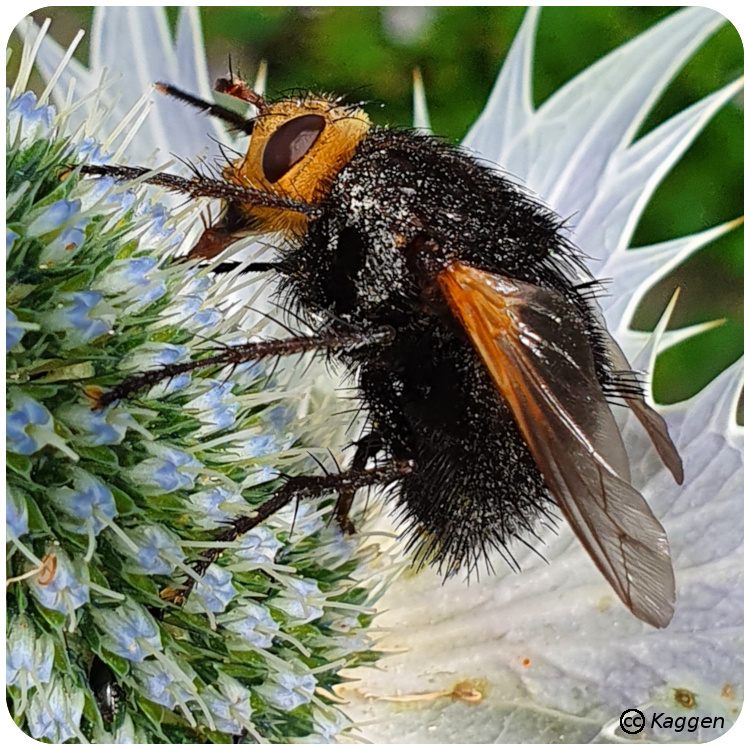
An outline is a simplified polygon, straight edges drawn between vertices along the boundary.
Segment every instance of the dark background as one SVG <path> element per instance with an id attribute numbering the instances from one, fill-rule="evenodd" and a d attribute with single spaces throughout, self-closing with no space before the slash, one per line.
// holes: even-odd
<path id="1" fill-rule="evenodd" d="M 367 107 L 377 123 L 411 125 L 412 68 L 421 68 L 434 132 L 459 140 L 481 111 L 525 11 L 520 7 L 212 7 L 201 10 L 211 76 L 215 78 L 226 74 L 228 53 L 245 77 L 252 81 L 262 58 L 269 62 L 268 94 L 294 87 L 349 94 L 385 105 Z M 724 317 L 725 324 L 671 349 L 660 357 L 655 374 L 656 399 L 668 403 L 689 397 L 740 356 L 743 350 L 743 232 L 740 228 L 695 255 L 661 285 L 650 293 L 635 318 L 635 328 L 651 330 L 677 284 L 683 288 L 672 323 L 673 328 Z M 641 221 L 632 244 L 638 246 L 705 229 L 743 214 L 743 102 L 735 100 L 718 114 L 660 186 Z M 551 7 L 541 13 L 534 65 L 534 101 L 538 105 L 570 78 L 609 51 L 673 12 L 674 8 L 640 7 Z M 659 101 L 643 132 L 740 75 L 744 54 L 738 32 L 728 23 L 700 50 Z M 51 34 L 62 43 L 68 43 L 78 28 L 90 28 L 91 8 L 52 7 L 34 12 L 35 19 L 52 18 Z M 169 8 L 170 20 L 176 19 L 177 9 Z M 85 40 L 78 54 L 85 61 Z"/>

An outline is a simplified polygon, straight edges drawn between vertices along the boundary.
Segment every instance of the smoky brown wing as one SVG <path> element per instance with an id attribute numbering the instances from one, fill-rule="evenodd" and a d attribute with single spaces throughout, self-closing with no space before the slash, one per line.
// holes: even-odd
<path id="1" fill-rule="evenodd" d="M 647 432 L 661 460 L 671 473 L 678 484 L 682 484 L 684 480 L 684 471 L 682 461 L 676 447 L 669 434 L 664 418 L 647 404 L 644 393 L 631 391 L 620 393 L 626 403 Z M 604 330 L 604 337 L 611 361 L 614 367 L 622 372 L 629 372 L 631 368 L 621 348 L 608 331 Z"/>
<path id="2" fill-rule="evenodd" d="M 561 294 L 454 262 L 438 275 L 438 284 L 455 317 L 459 320 L 510 410 L 552 494 L 582 544 L 627 607 L 641 620 L 657 627 L 665 627 L 673 616 L 675 585 L 666 533 L 639 492 L 630 485 L 628 463 L 621 435 L 596 377 L 591 347 L 579 321 Z"/>

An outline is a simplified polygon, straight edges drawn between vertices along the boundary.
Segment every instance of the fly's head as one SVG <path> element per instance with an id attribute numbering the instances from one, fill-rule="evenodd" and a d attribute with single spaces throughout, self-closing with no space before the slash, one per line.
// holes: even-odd
<path id="1" fill-rule="evenodd" d="M 346 105 L 341 100 L 307 94 L 269 103 L 258 97 L 254 102 L 258 110 L 247 154 L 229 166 L 225 173 L 226 178 L 235 183 L 308 203 L 316 203 L 326 196 L 335 177 L 352 157 L 357 146 L 366 136 L 371 126 L 368 116 L 358 105 Z M 307 227 L 307 218 L 295 212 L 248 206 L 244 210 L 260 231 L 303 234 Z"/>

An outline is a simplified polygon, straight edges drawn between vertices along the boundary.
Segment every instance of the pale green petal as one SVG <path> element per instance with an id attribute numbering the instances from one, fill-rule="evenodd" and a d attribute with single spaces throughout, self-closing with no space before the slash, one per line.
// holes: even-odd
<path id="1" fill-rule="evenodd" d="M 526 131 L 533 119 L 533 110 L 531 90 L 534 41 L 540 8 L 533 7 L 528 10 L 507 56 L 489 99 L 482 113 L 463 141 L 464 146 L 503 166 L 503 156 L 508 153 L 510 143 L 518 134 Z"/>
<path id="2" fill-rule="evenodd" d="M 89 49 L 91 68 L 87 69 L 75 60 L 67 66 L 53 92 L 53 101 L 62 110 L 70 84 L 74 86 L 75 99 L 82 98 L 93 93 L 101 86 L 103 69 L 107 70 L 106 83 L 95 97 L 89 97 L 88 106 L 80 108 L 70 116 L 71 130 L 83 123 L 94 105 L 106 110 L 98 115 L 99 133 L 112 131 L 144 95 L 149 93 L 154 109 L 142 125 L 138 138 L 133 138 L 123 156 L 130 164 L 163 162 L 173 154 L 189 154 L 192 159 L 203 151 L 211 155 L 219 155 L 214 139 L 227 140 L 225 131 L 217 119 L 198 116 L 176 101 L 153 91 L 153 83 L 166 81 L 203 96 L 210 95 L 208 73 L 202 46 L 199 21 L 196 10 L 182 12 L 178 27 L 178 39 L 173 43 L 167 23 L 164 9 L 156 7 L 99 6 L 95 10 Z M 46 81 L 50 78 L 65 54 L 65 50 L 47 35 L 37 55 L 38 69 Z M 22 37 L 36 33 L 36 25 L 18 26 Z"/>
<path id="3" fill-rule="evenodd" d="M 523 130 L 510 140 L 502 153 L 484 155 L 498 161 L 502 168 L 523 179 L 529 188 L 540 195 L 563 217 L 584 211 L 595 197 L 606 174 L 607 165 L 612 156 L 628 146 L 644 119 L 667 85 L 692 54 L 724 21 L 722 16 L 706 8 L 691 8 L 671 15 L 664 21 L 594 64 L 546 101 Z"/>
<path id="4" fill-rule="evenodd" d="M 99 82 L 98 77 L 73 58 L 65 67 L 58 79 L 57 85 L 51 92 L 51 100 L 58 110 L 64 110 L 68 93 L 72 88 L 74 99 L 80 98 L 81 92 L 94 90 Z M 50 80 L 65 57 L 66 49 L 46 35 L 34 59 L 34 65 L 46 81 Z M 26 18 L 16 29 L 24 41 L 34 39 L 39 32 L 41 28 Z M 83 117 L 79 113 L 77 123 L 83 122 Z"/>
<path id="5" fill-rule="evenodd" d="M 582 249 L 591 256 L 606 259 L 604 263 L 591 262 L 591 272 L 606 277 L 616 273 L 627 278 L 624 251 L 654 190 L 714 115 L 742 89 L 743 81 L 739 80 L 721 89 L 671 118 L 624 151 L 619 151 L 610 159 L 595 196 L 588 206 L 582 208 L 576 222 L 575 239 Z M 613 326 L 618 322 L 610 320 Z"/>
<path id="6" fill-rule="evenodd" d="M 618 329 L 622 329 L 630 323 L 640 302 L 647 291 L 696 252 L 741 224 L 742 220 L 734 220 L 701 232 L 670 240 L 647 247 L 631 249 L 626 253 L 618 253 L 602 268 L 602 276 L 612 280 L 607 283 L 608 298 L 601 302 L 606 305 L 607 315 L 610 321 L 620 321 Z"/>
<path id="7" fill-rule="evenodd" d="M 422 130 L 427 133 L 431 132 L 430 118 L 426 98 L 422 76 L 419 70 L 415 69 L 413 77 L 413 127 Z"/>
<path id="8" fill-rule="evenodd" d="M 186 81 L 185 85 L 192 84 L 196 85 L 193 93 L 202 96 L 211 97 L 212 88 L 208 73 L 199 12 L 197 7 L 191 6 L 181 8 L 177 24 L 175 48 L 177 68 L 180 72 L 181 80 Z"/>

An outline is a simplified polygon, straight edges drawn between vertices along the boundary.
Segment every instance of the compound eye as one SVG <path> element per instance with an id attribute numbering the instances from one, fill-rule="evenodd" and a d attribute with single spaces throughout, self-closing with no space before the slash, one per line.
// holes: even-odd
<path id="1" fill-rule="evenodd" d="M 325 127 L 325 118 L 320 115 L 309 114 L 297 117 L 278 128 L 270 138 L 264 150 L 262 165 L 263 173 L 268 182 L 274 183 L 281 179 L 311 148 Z"/>

